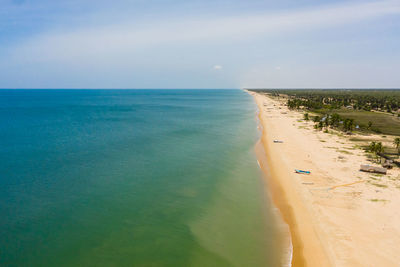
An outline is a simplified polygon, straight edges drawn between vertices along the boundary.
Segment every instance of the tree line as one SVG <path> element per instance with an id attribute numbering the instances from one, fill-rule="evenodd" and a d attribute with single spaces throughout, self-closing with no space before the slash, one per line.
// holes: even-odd
<path id="1" fill-rule="evenodd" d="M 281 89 L 277 90 L 271 89 L 266 90 L 260 89 L 252 90 L 252 91 L 270 94 L 274 96 L 285 95 L 288 97 L 287 104 L 290 109 L 306 109 L 310 110 L 327 109 L 339 109 L 345 107 L 357 110 L 362 110 L 371 111 L 371 110 L 395 113 L 400 109 L 400 90 L 388 89 L 370 90 L 351 89 L 347 90 L 331 89 L 307 90 L 309 89 Z"/>
<path id="2" fill-rule="evenodd" d="M 329 128 L 333 128 L 345 131 L 346 132 L 350 132 L 354 130 L 354 127 L 356 127 L 354 119 L 344 118 L 339 115 L 340 114 L 335 113 L 331 114 L 326 114 L 322 116 L 317 115 L 313 117 L 312 116 L 312 121 L 315 123 L 313 128 L 321 130 L 325 128 L 326 132 Z M 310 120 L 310 116 L 308 112 L 303 115 L 306 121 Z M 371 127 L 373 122 L 369 122 L 369 127 Z"/>

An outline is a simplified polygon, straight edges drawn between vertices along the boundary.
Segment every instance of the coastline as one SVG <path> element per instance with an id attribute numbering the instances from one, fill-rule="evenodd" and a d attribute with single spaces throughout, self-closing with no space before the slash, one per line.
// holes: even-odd
<path id="1" fill-rule="evenodd" d="M 324 133 L 314 130 L 311 122 L 303 122 L 301 112 L 288 110 L 282 101 L 256 93 L 247 91 L 254 99 L 258 108 L 259 121 L 262 132 L 261 138 L 256 147 L 256 153 L 261 169 L 265 175 L 266 189 L 279 210 L 283 220 L 289 227 L 293 250 L 292 266 L 395 266 L 400 260 L 400 250 L 395 244 L 400 244 L 400 214 L 397 208 L 400 204 L 400 171 L 396 169 L 391 170 L 386 177 L 375 177 L 368 173 L 359 172 L 360 163 L 367 163 L 367 159 L 363 150 L 358 147 L 348 137 Z M 294 173 L 294 169 L 310 170 L 312 175 L 302 175 Z M 283 143 L 273 143 L 275 139 L 283 140 Z"/>
<path id="2" fill-rule="evenodd" d="M 301 224 L 297 220 L 309 221 L 305 208 L 299 200 L 294 188 L 291 186 L 289 181 L 281 178 L 287 177 L 287 169 L 278 167 L 283 165 L 276 156 L 277 151 L 267 144 L 272 142 L 273 138 L 266 129 L 268 124 L 263 115 L 262 101 L 257 98 L 255 94 L 250 93 L 255 99 L 259 110 L 258 115 L 262 133 L 260 139 L 255 148 L 258 161 L 266 179 L 266 183 L 273 202 L 278 209 L 283 221 L 288 225 L 292 249 L 291 253 L 291 266 L 329 266 L 325 253 L 320 249 L 320 245 L 312 227 Z"/>

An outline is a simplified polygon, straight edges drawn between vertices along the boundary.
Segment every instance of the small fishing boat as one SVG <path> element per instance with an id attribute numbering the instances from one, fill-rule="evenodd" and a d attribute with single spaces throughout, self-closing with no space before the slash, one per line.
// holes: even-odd
<path id="1" fill-rule="evenodd" d="M 306 171 L 297 169 L 295 169 L 295 172 L 301 174 L 311 174 L 311 172 L 310 171 Z"/>

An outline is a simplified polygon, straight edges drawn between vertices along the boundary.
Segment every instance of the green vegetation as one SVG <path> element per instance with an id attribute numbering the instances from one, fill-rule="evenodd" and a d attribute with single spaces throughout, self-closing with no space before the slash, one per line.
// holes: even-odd
<path id="1" fill-rule="evenodd" d="M 369 111 L 373 110 L 386 112 L 390 113 L 395 112 L 400 108 L 400 90 L 387 89 L 369 90 L 352 89 L 352 90 L 347 89 L 343 90 L 339 89 L 321 89 L 317 90 L 313 89 L 283 89 L 279 90 L 269 89 L 267 90 L 259 89 L 257 90 L 251 90 L 257 92 L 264 92 L 273 95 L 278 96 L 283 94 L 289 96 L 288 106 L 291 108 L 295 108 L 304 107 L 311 110 L 326 108 L 333 109 L 349 108 L 356 110 L 364 110 Z"/>
<path id="2" fill-rule="evenodd" d="M 389 186 L 385 185 L 376 183 L 371 183 L 372 185 L 383 188 L 387 188 Z"/>
<path id="3" fill-rule="evenodd" d="M 383 163 L 385 167 L 391 168 L 393 164 L 399 167 L 400 162 L 395 159 L 400 157 L 400 90 L 392 89 L 372 89 L 368 90 L 354 89 L 349 90 L 335 89 L 257 89 L 252 91 L 274 97 L 279 97 L 280 100 L 286 100 L 287 108 L 302 111 L 304 121 L 314 121 L 314 129 L 340 136 L 348 135 L 354 132 L 364 136 L 351 138 L 349 140 L 363 142 L 356 147 L 364 149 L 368 158 L 374 160 L 378 163 L 382 163 L 382 158 L 386 159 Z M 386 135 L 390 135 L 385 142 L 386 148 L 381 142 Z M 366 136 L 371 133 L 375 133 L 380 134 L 379 138 L 373 135 Z M 352 153 L 342 149 L 341 153 Z M 392 141 L 393 145 L 388 146 L 387 143 Z"/>
<path id="4" fill-rule="evenodd" d="M 381 160 L 381 156 L 383 152 L 384 154 L 384 148 L 381 142 L 374 142 L 374 141 L 370 143 L 369 147 L 369 151 L 375 154 L 376 159 L 380 158 L 380 162 Z"/>
<path id="5" fill-rule="evenodd" d="M 353 153 L 346 150 L 337 150 L 337 152 L 344 153 L 345 154 L 352 155 Z"/>
<path id="6" fill-rule="evenodd" d="M 370 201 L 375 202 L 386 202 L 389 200 L 381 199 L 370 199 Z"/>
<path id="7" fill-rule="evenodd" d="M 400 138 L 398 137 L 396 137 L 393 142 L 393 143 L 396 148 L 398 152 L 399 155 L 400 153 Z"/>
<path id="8" fill-rule="evenodd" d="M 356 125 L 359 125 L 359 130 L 366 132 L 371 132 L 393 135 L 400 135 L 400 119 L 389 114 L 379 112 L 375 112 L 360 110 L 352 110 L 343 109 L 335 111 L 339 116 L 344 118 L 353 119 Z"/>
<path id="9" fill-rule="evenodd" d="M 267 94 L 274 96 L 285 96 L 287 99 L 287 106 L 291 109 L 296 109 L 308 111 L 319 114 L 311 119 L 316 123 L 315 129 L 321 129 L 329 127 L 336 128 L 346 132 L 350 132 L 354 130 L 366 132 L 371 132 L 394 135 L 400 135 L 400 90 L 389 89 L 369 90 L 363 90 L 355 89 L 351 90 L 325 89 L 312 90 L 308 89 L 259 89 L 250 91 Z M 325 121 L 328 116 L 330 121 Z"/>

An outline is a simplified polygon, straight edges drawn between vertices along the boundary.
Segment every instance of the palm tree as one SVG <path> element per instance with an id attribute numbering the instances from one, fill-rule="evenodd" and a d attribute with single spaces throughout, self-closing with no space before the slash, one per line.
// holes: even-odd
<path id="1" fill-rule="evenodd" d="M 398 151 L 398 154 L 400 154 L 400 138 L 398 137 L 396 137 L 393 142 L 393 143 Z"/>
<path id="2" fill-rule="evenodd" d="M 330 124 L 335 127 L 338 127 L 340 119 L 340 116 L 336 113 L 335 113 L 331 115 L 330 118 Z"/>
<path id="3" fill-rule="evenodd" d="M 308 121 L 309 119 L 309 115 L 310 114 L 306 113 L 304 115 L 304 120 Z"/>
<path id="4" fill-rule="evenodd" d="M 376 145 L 376 155 L 379 155 L 380 159 L 380 163 L 382 158 L 381 153 L 384 153 L 384 148 L 382 144 L 382 142 L 378 142 Z"/>
<path id="5" fill-rule="evenodd" d="M 376 147 L 376 141 L 375 143 L 374 141 L 370 143 L 369 147 L 369 151 L 373 153 L 375 153 Z"/>
<path id="6" fill-rule="evenodd" d="M 329 121 L 330 119 L 328 114 L 326 114 L 324 118 L 326 118 L 324 120 L 324 124 L 326 128 L 327 130 L 329 126 Z"/>
<path id="7" fill-rule="evenodd" d="M 320 122 L 316 125 L 318 125 L 318 129 L 321 130 L 323 129 L 323 122 L 322 121 L 318 121 Z"/>
<path id="8" fill-rule="evenodd" d="M 348 130 L 351 131 L 353 130 L 354 124 L 354 119 L 349 119 L 348 126 Z"/>
<path id="9" fill-rule="evenodd" d="M 377 150 L 380 150 L 382 145 L 380 142 L 380 144 L 374 141 L 370 143 L 369 147 L 369 151 L 373 153 L 375 155 L 376 159 L 377 161 L 378 159 L 378 153 L 379 151 Z"/>
<path id="10" fill-rule="evenodd" d="M 354 119 L 345 119 L 344 124 L 344 130 L 350 132 L 353 130 L 354 124 Z"/>

